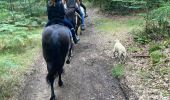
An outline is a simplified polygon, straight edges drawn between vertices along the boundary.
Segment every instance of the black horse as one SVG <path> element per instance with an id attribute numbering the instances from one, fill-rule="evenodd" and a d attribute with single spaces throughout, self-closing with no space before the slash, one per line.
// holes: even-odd
<path id="1" fill-rule="evenodd" d="M 75 9 L 67 9 L 66 12 L 66 18 L 70 20 L 73 24 L 75 29 L 75 32 L 78 34 L 76 35 L 81 35 L 82 34 L 81 25 L 81 17 L 79 13 L 75 11 L 77 10 Z"/>
<path id="2" fill-rule="evenodd" d="M 57 25 L 53 25 L 46 27 L 45 28 L 42 35 L 42 41 L 43 55 L 45 60 L 47 64 L 47 67 L 48 73 L 46 77 L 46 79 L 49 85 L 51 85 L 51 96 L 50 100 L 55 100 L 55 96 L 53 84 L 55 79 L 57 76 L 59 77 L 58 84 L 60 87 L 64 84 L 63 83 L 61 79 L 61 75 L 63 72 L 63 68 L 66 58 L 67 54 L 68 56 L 66 63 L 68 64 L 70 63 L 71 55 L 72 45 L 71 31 L 66 27 L 65 26 L 56 24 Z"/>

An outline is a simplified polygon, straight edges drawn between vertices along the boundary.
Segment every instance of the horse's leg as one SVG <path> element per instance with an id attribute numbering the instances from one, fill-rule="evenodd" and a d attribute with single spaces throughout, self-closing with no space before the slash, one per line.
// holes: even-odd
<path id="1" fill-rule="evenodd" d="M 73 44 L 71 44 L 71 46 L 69 50 L 68 57 L 66 63 L 69 64 L 70 64 L 72 53 Z"/>
<path id="2" fill-rule="evenodd" d="M 57 100 L 55 99 L 54 86 L 53 85 L 54 81 L 55 80 L 51 81 L 51 96 L 50 100 Z"/>
<path id="3" fill-rule="evenodd" d="M 64 71 L 63 67 L 64 65 L 65 58 L 61 60 L 64 62 L 61 62 L 60 69 L 58 72 L 59 79 L 58 80 L 58 84 L 60 87 L 63 86 L 63 82 L 61 78 L 61 75 Z"/>
<path id="4" fill-rule="evenodd" d="M 61 78 L 61 73 L 59 73 L 59 77 L 58 84 L 60 87 L 63 86 L 63 82 Z"/>
<path id="5" fill-rule="evenodd" d="M 47 69 L 48 71 L 47 80 L 51 87 L 51 96 L 50 100 L 55 100 L 54 86 L 53 86 L 55 78 L 54 77 L 51 73 L 52 66 L 50 62 L 47 62 Z"/>

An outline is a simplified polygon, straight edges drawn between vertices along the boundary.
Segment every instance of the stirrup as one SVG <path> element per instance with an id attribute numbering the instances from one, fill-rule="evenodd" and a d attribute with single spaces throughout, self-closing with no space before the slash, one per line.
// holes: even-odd
<path id="1" fill-rule="evenodd" d="M 75 29 L 73 28 L 69 29 L 72 31 L 72 30 L 75 31 Z"/>
<path id="2" fill-rule="evenodd" d="M 85 14 L 85 18 L 88 17 L 88 16 L 89 15 Z"/>

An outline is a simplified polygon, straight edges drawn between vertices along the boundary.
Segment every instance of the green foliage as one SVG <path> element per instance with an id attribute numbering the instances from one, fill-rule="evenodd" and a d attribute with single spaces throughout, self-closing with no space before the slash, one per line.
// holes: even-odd
<path id="1" fill-rule="evenodd" d="M 105 6 L 106 10 L 110 10 L 110 11 L 114 10 L 114 11 L 126 13 L 134 11 L 136 11 L 140 10 L 145 9 L 146 2 L 142 0 L 111 0 L 109 4 L 110 5 Z"/>
<path id="2" fill-rule="evenodd" d="M 6 19 L 7 16 L 9 16 L 9 14 L 6 10 L 5 12 L 1 12 L 0 15 L 0 25 L 2 21 Z"/>
<path id="3" fill-rule="evenodd" d="M 21 80 L 22 75 L 26 73 L 26 72 L 30 70 L 26 70 L 28 66 L 28 64 L 32 64 L 29 62 L 32 61 L 35 55 L 38 51 L 33 50 L 39 48 L 40 48 L 41 38 L 40 40 L 41 36 L 40 35 L 42 28 L 39 28 L 43 19 L 39 18 L 36 18 L 28 17 L 25 15 L 21 13 L 16 13 L 14 14 L 16 19 L 14 20 L 13 20 L 10 15 L 9 17 L 7 11 L 4 10 L 5 14 L 4 13 L 0 13 L 0 17 L 3 16 L 3 17 L 0 22 L 0 100 L 7 100 L 15 93 L 16 89 L 20 86 Z M 38 25 L 37 24 L 36 26 L 34 21 L 36 21 Z"/>
<path id="4" fill-rule="evenodd" d="M 164 42 L 163 40 L 161 44 L 166 48 L 168 48 L 170 45 L 170 40 L 169 39 L 165 39 Z"/>
<path id="5" fill-rule="evenodd" d="M 92 2 L 96 5 L 98 5 L 104 10 L 109 11 L 113 11 L 117 13 L 122 13 L 129 14 L 129 12 L 134 12 L 143 11 L 147 9 L 153 9 L 153 8 L 161 6 L 164 3 L 168 1 L 166 0 L 87 0 L 91 2 Z"/>
<path id="6" fill-rule="evenodd" d="M 140 27 L 138 26 L 143 25 L 143 19 L 138 17 L 139 18 L 135 17 L 133 17 L 129 19 L 125 19 L 123 18 L 119 20 L 117 20 L 106 18 L 97 18 L 94 20 L 95 24 L 95 29 L 98 30 L 102 31 L 104 34 L 109 33 L 114 34 L 112 33 L 130 31 L 135 28 Z M 138 20 L 138 21 L 135 20 L 139 19 Z"/>
<path id="7" fill-rule="evenodd" d="M 150 35 L 150 38 L 154 40 L 156 39 L 160 39 L 165 38 L 169 36 L 170 36 L 170 5 L 166 6 L 164 6 L 154 10 L 149 13 L 148 14 L 145 20 L 146 20 L 146 33 Z"/>
<path id="8" fill-rule="evenodd" d="M 25 74 L 31 70 L 30 64 L 31 66 L 32 64 L 33 58 L 35 58 L 36 54 L 38 54 L 40 46 L 41 46 L 41 39 L 42 25 L 43 27 L 45 22 L 46 24 L 46 17 L 39 17 L 41 14 L 41 16 L 45 14 L 46 8 L 45 0 L 41 1 L 42 0 L 0 0 L 0 12 L 1 10 L 0 17 L 0 100 L 7 100 L 16 93 L 16 92 L 18 88 L 21 84 L 23 79 L 22 79 Z"/>
<path id="9" fill-rule="evenodd" d="M 161 57 L 163 57 L 162 53 L 158 50 L 151 52 L 150 54 L 153 64 L 160 62 Z"/>
<path id="10" fill-rule="evenodd" d="M 9 69 L 12 68 L 16 68 L 17 66 L 17 64 L 13 61 L 10 59 L 1 59 L 0 64 L 0 68 L 1 66 L 0 71 L 0 76 L 1 76 L 10 72 Z"/>
<path id="11" fill-rule="evenodd" d="M 0 8 L 7 9 L 11 12 L 11 14 L 15 12 L 24 12 L 24 13 L 32 16 L 33 15 L 39 16 L 40 15 L 45 14 L 46 10 L 46 0 L 2 0 L 1 2 L 0 0 L 0 4 L 2 4 L 0 7 Z"/>
<path id="12" fill-rule="evenodd" d="M 150 44 L 149 53 L 151 53 L 158 50 L 162 50 L 166 47 L 162 44 L 160 43 L 152 43 Z"/>
<path id="13" fill-rule="evenodd" d="M 9 52 L 9 51 L 13 52 L 17 51 L 15 52 L 20 52 L 25 50 L 25 48 L 29 47 L 36 44 L 37 44 L 35 40 L 35 44 L 34 41 L 35 39 L 36 41 L 36 37 L 34 38 L 31 37 L 35 35 L 39 33 L 37 31 L 37 33 L 28 29 L 27 27 L 16 27 L 16 25 L 4 24 L 1 25 L 3 26 L 0 25 L 1 26 L 0 31 L 1 32 L 0 37 L 0 42 L 1 40 L 0 47 L 0 52 Z"/>
<path id="14" fill-rule="evenodd" d="M 151 40 L 148 35 L 141 31 L 137 30 L 138 31 L 134 31 L 132 32 L 135 42 L 136 42 L 140 44 L 145 44 L 150 42 Z"/>
<path id="15" fill-rule="evenodd" d="M 155 9 L 151 11 L 148 11 L 145 17 L 145 28 L 142 30 L 140 30 L 132 32 L 134 36 L 134 40 L 139 43 L 142 44 L 144 44 L 148 43 L 153 40 L 155 41 L 159 41 L 170 37 L 170 12 L 169 14 L 170 10 L 170 5 L 168 4 L 167 4 Z M 167 48 L 168 42 L 165 42 L 166 45 L 165 45 Z M 158 47 L 153 47 L 156 48 Z"/>
<path id="16" fill-rule="evenodd" d="M 5 99 L 3 98 L 7 98 L 11 96 L 13 92 L 12 92 L 13 90 L 15 85 L 18 85 L 15 83 L 17 80 L 16 76 L 14 80 L 13 78 L 14 78 L 13 76 L 17 74 L 13 73 L 18 70 L 22 70 L 17 66 L 19 66 L 14 60 L 9 58 L 9 59 L 5 57 L 6 58 L 1 57 L 0 60 L 1 58 L 0 63 L 0 82 L 1 80 L 0 87 L 0 92 L 1 90 L 0 95 L 0 99 L 3 100 Z"/>
<path id="17" fill-rule="evenodd" d="M 132 52 L 136 52 L 141 51 L 141 48 L 133 46 L 131 47 L 130 48 L 129 46 L 128 51 Z"/>
<path id="18" fill-rule="evenodd" d="M 113 76 L 118 78 L 122 77 L 125 73 L 124 66 L 121 64 L 119 64 L 115 66 L 114 67 L 112 70 L 112 74 Z"/>
<path id="19" fill-rule="evenodd" d="M 20 82 L 23 75 L 23 74 L 27 73 L 29 68 L 28 65 L 33 64 L 30 62 L 34 60 L 33 59 L 39 50 L 41 43 L 41 33 L 40 35 L 42 29 L 27 30 L 26 28 L 25 32 L 23 29 L 22 32 L 19 28 L 18 30 L 14 28 L 12 34 L 10 34 L 7 32 L 3 31 L 1 35 L 0 33 L 0 100 L 6 100 L 13 95 L 18 87 L 20 86 L 21 82 Z M 28 30 L 31 33 L 27 33 Z M 37 50 L 38 48 L 38 51 Z"/>
<path id="20" fill-rule="evenodd" d="M 22 79 L 25 74 L 29 72 L 31 68 L 30 65 L 32 65 L 34 59 L 33 59 L 39 50 L 40 49 L 35 48 L 33 49 L 28 49 L 25 53 L 19 54 L 4 53 L 0 53 L 0 100 L 8 100 L 8 99 L 19 91 L 21 90 L 18 90 L 18 87 L 21 86 L 23 79 Z"/>
<path id="21" fill-rule="evenodd" d="M 24 31 L 24 32 L 28 31 L 28 28 L 26 27 L 16 27 L 15 25 L 7 24 L 0 24 L 0 30 L 1 34 L 0 32 L 1 37 L 2 35 L 13 34 L 14 34 L 19 31 L 19 32 Z"/>
<path id="22" fill-rule="evenodd" d="M 18 36 L 13 37 L 11 40 L 9 40 L 5 47 L 5 49 L 6 49 L 18 48 L 16 49 L 21 48 L 27 45 L 24 43 L 24 38 L 18 35 Z"/>
<path id="23" fill-rule="evenodd" d="M 160 59 L 164 57 L 165 57 L 161 51 L 162 51 L 167 48 L 168 48 L 169 42 L 168 44 L 168 40 L 167 42 L 166 40 L 161 42 L 157 43 L 159 42 L 156 43 L 154 42 L 150 44 L 149 52 L 152 60 L 153 64 L 160 62 Z"/>

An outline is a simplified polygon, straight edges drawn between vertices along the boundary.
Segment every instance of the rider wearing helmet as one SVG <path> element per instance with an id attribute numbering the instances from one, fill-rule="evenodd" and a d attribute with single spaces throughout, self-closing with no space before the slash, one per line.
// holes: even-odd
<path id="1" fill-rule="evenodd" d="M 61 0 L 49 0 L 47 6 L 48 20 L 48 24 L 47 22 L 46 27 L 54 24 L 63 24 L 68 27 L 70 28 L 72 35 L 74 43 L 77 44 L 80 39 L 77 37 L 73 26 L 71 22 L 67 19 L 65 17 L 65 11 L 64 6 Z"/>
<path id="2" fill-rule="evenodd" d="M 81 29 L 84 30 L 85 30 L 85 26 L 84 17 L 82 11 L 80 9 L 80 1 L 78 0 L 63 0 L 66 2 L 67 8 L 70 9 L 68 10 L 73 9 L 73 11 L 75 11 L 79 13 L 81 17 L 82 21 L 81 19 L 82 24 L 81 27 L 82 25 Z M 76 4 L 77 2 L 78 6 L 77 8 Z"/>

